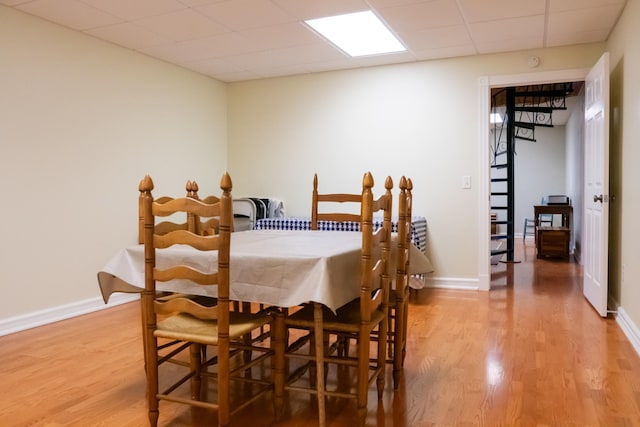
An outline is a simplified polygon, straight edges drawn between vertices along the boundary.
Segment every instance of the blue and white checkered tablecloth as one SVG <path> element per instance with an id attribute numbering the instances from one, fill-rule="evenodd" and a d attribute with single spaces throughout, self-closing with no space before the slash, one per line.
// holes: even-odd
<path id="1" fill-rule="evenodd" d="M 311 220 L 307 217 L 285 217 L 283 218 L 267 218 L 261 219 L 256 222 L 255 229 L 270 230 L 311 230 Z M 411 240 L 414 245 L 424 253 L 426 253 L 426 237 L 427 223 L 424 217 L 415 216 L 412 220 Z M 357 222 L 318 221 L 318 229 L 324 231 L 359 231 L 361 225 Z M 382 219 L 374 218 L 373 224 L 375 229 L 382 227 Z M 392 232 L 397 232 L 397 219 L 392 219 Z"/>

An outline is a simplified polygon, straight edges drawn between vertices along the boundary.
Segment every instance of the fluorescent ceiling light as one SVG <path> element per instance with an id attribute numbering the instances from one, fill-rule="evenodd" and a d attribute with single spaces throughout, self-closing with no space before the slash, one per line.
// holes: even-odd
<path id="1" fill-rule="evenodd" d="M 308 25 L 350 56 L 360 56 L 407 51 L 401 43 L 372 11 L 364 11 L 348 14 L 309 20 L 305 21 Z"/>

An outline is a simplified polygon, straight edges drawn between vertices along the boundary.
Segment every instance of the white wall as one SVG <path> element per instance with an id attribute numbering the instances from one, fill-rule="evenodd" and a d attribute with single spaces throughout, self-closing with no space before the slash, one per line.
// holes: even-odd
<path id="1" fill-rule="evenodd" d="M 576 104 L 569 118 L 565 127 L 566 153 L 566 193 L 571 199 L 573 207 L 572 244 L 574 257 L 581 263 L 582 224 L 584 174 L 584 94 L 580 94 L 576 99 Z"/>
<path id="2" fill-rule="evenodd" d="M 556 126 L 552 128 L 536 127 L 535 132 L 536 142 L 523 141 L 519 140 L 516 142 L 515 171 L 515 227 L 516 233 L 521 235 L 524 222 L 524 218 L 534 218 L 533 206 L 540 204 L 542 198 L 552 194 L 566 194 L 565 169 L 566 165 L 565 146 L 565 126 Z M 554 218 L 554 225 L 559 225 L 560 218 Z"/>
<path id="3" fill-rule="evenodd" d="M 414 213 L 428 218 L 428 252 L 435 266 L 434 282 L 472 287 L 478 283 L 477 190 L 479 185 L 489 185 L 477 181 L 478 170 L 478 76 L 502 75 L 532 72 L 527 66 L 527 57 L 534 54 L 541 58 L 540 71 L 588 67 L 596 61 L 604 47 L 600 44 L 562 48 L 426 62 L 236 83 L 229 85 L 229 168 L 239 176 L 235 186 L 241 194 L 273 196 L 285 200 L 289 215 L 309 215 L 312 177 L 317 171 L 321 188 L 327 191 L 358 191 L 363 172 L 371 170 L 379 184 L 389 173 L 396 181 L 403 173 L 413 178 L 414 186 Z M 460 187 L 464 174 L 472 177 L 472 189 L 466 191 Z"/>
<path id="4" fill-rule="evenodd" d="M 119 248 L 136 242 L 138 182 L 147 173 L 152 174 L 159 192 L 181 194 L 187 179 L 198 179 L 202 193 L 218 192 L 220 178 L 226 167 L 226 102 L 225 85 L 211 79 L 98 40 L 5 7 L 0 6 L 0 191 L 3 197 L 2 208 L 0 258 L 0 326 L 18 316 L 69 305 L 102 305 L 95 274 Z"/>

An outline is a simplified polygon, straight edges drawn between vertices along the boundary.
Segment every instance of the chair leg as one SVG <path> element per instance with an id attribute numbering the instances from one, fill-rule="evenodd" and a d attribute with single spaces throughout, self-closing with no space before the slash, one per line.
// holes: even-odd
<path id="1" fill-rule="evenodd" d="M 403 368 L 404 338 L 404 327 L 405 311 L 406 307 L 404 301 L 398 300 L 396 304 L 394 324 L 394 331 L 393 360 L 393 381 L 394 389 L 398 389 L 401 380 Z"/>
<path id="2" fill-rule="evenodd" d="M 386 364 L 387 356 L 386 358 L 388 334 L 388 323 L 384 320 L 379 323 L 379 336 L 377 348 L 377 369 L 379 369 L 376 381 L 378 400 L 382 399 L 385 385 Z M 394 346 L 400 346 L 397 341 Z"/>
<path id="3" fill-rule="evenodd" d="M 158 374 L 158 346 L 157 339 L 153 333 L 155 326 L 155 319 L 152 306 L 151 306 L 154 296 L 143 290 L 142 301 L 143 330 L 145 366 L 147 382 L 147 397 L 148 415 L 150 427 L 156 427 L 158 423 L 159 413 L 159 403 L 157 396 L 159 387 Z"/>
<path id="4" fill-rule="evenodd" d="M 194 374 L 191 380 L 191 398 L 195 400 L 200 400 L 201 398 L 202 383 L 201 378 L 201 360 L 202 352 L 201 345 L 193 342 L 190 346 L 190 368 Z"/>
<path id="5" fill-rule="evenodd" d="M 274 312 L 274 321 L 272 322 L 271 337 L 271 344 L 274 350 L 273 364 L 274 368 L 272 373 L 274 384 L 274 410 L 277 421 L 282 414 L 284 407 L 284 397 L 285 371 L 286 366 L 285 354 L 287 343 L 286 337 L 285 314 L 281 311 Z"/>
<path id="6" fill-rule="evenodd" d="M 326 424 L 325 399 L 325 385 L 324 380 L 325 376 L 324 371 L 324 356 L 323 339 L 319 337 L 323 337 L 323 319 L 322 306 L 318 303 L 314 303 L 314 330 L 315 340 L 314 340 L 316 360 L 316 385 L 318 405 L 319 421 L 319 427 L 324 427 Z"/>
<path id="7" fill-rule="evenodd" d="M 357 347 L 358 355 L 357 388 L 357 411 L 359 423 L 363 427 L 365 423 L 367 410 L 367 403 L 369 360 L 370 334 L 365 331 L 361 331 L 359 335 L 359 342 Z M 383 340 L 381 336 L 379 340 Z"/>
<path id="8" fill-rule="evenodd" d="M 230 350 L 230 342 L 228 334 L 227 336 L 219 338 L 218 345 L 218 376 L 217 380 L 218 384 L 218 427 L 227 427 L 230 422 L 230 398 L 229 394 L 230 376 L 230 358 L 229 354 Z"/>

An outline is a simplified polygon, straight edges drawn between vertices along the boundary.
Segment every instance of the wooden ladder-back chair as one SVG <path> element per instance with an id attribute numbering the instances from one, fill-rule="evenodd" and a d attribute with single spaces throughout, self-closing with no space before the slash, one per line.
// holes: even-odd
<path id="1" fill-rule="evenodd" d="M 189 225 L 189 229 L 198 234 L 205 235 L 215 234 L 219 228 L 219 217 L 205 218 L 193 215 L 189 215 L 188 221 Z M 198 195 L 199 187 L 196 181 L 191 181 L 187 183 L 187 196 L 191 197 L 209 204 L 219 203 L 220 198 L 214 195 L 210 195 L 201 200 Z M 252 304 L 248 302 L 233 301 L 232 306 L 233 310 L 237 311 L 252 312 Z M 261 327 L 258 335 L 245 337 L 249 340 L 246 342 L 261 341 L 269 336 L 269 331 Z M 231 232 L 235 231 L 235 218 L 232 214 Z M 265 310 L 264 304 L 259 304 L 256 311 L 261 311 Z M 232 199 L 232 208 L 233 214 L 236 214 L 234 209 L 235 203 Z"/>
<path id="2" fill-rule="evenodd" d="M 145 321 L 145 367 L 147 374 L 147 395 L 150 425 L 157 426 L 160 399 L 218 410 L 218 426 L 228 426 L 231 414 L 273 388 L 272 380 L 263 376 L 265 362 L 273 353 L 272 348 L 261 346 L 247 347 L 243 337 L 271 321 L 270 315 L 233 312 L 229 307 L 229 269 L 232 214 L 231 197 L 231 178 L 225 173 L 221 181 L 222 195 L 218 203 L 208 204 L 189 196 L 158 203 L 152 197 L 153 181 L 148 175 L 140 183 L 144 221 L 145 283 L 142 308 Z M 163 254 L 158 250 L 170 248 L 175 245 L 189 245 L 196 251 L 209 251 L 212 257 L 217 256 L 217 271 L 203 271 L 188 265 L 163 265 L 163 269 L 157 268 L 156 261 Z M 219 217 L 219 233 L 214 235 L 200 235 L 188 230 L 180 229 L 161 234 L 156 233 L 156 219 L 178 213 L 204 217 Z M 217 299 L 205 298 L 203 305 L 197 297 L 179 294 L 167 298 L 156 291 L 156 281 L 180 280 L 192 282 L 196 286 L 217 286 Z M 231 408 L 231 379 L 251 383 L 255 393 Z M 176 360 L 183 351 L 189 355 L 185 364 L 188 372 L 176 380 L 175 373 L 162 367 L 167 362 Z M 215 401 L 206 400 L 209 378 L 216 378 L 217 389 Z M 205 346 L 217 347 L 216 354 L 207 360 L 203 359 Z M 252 366 L 262 364 L 259 377 L 251 378 Z M 185 389 L 188 382 L 192 383 L 190 391 Z M 163 390 L 159 389 L 161 373 Z M 168 382 L 173 383 L 164 388 Z"/>
<path id="3" fill-rule="evenodd" d="M 359 421 L 363 425 L 367 411 L 368 386 L 375 380 L 377 385 L 378 399 L 382 397 L 385 379 L 387 323 L 390 254 L 392 191 L 393 184 L 391 178 L 387 178 L 385 184 L 386 192 L 375 200 L 372 189 L 374 184 L 372 174 L 366 173 L 363 179 L 363 186 L 360 201 L 362 205 L 361 228 L 362 232 L 361 283 L 345 283 L 344 286 L 359 286 L 359 298 L 333 312 L 321 304 L 315 303 L 307 305 L 284 319 L 288 329 L 311 330 L 316 339 L 314 339 L 315 352 L 311 354 L 302 354 L 294 348 L 288 348 L 285 354 L 286 358 L 296 358 L 306 361 L 311 358 L 315 364 L 315 382 L 311 381 L 311 387 L 303 387 L 294 373 L 284 388 L 291 391 L 300 391 L 317 395 L 319 414 L 319 425 L 324 427 L 326 422 L 325 405 L 325 396 L 356 398 Z M 329 390 L 325 386 L 325 367 L 327 363 L 356 368 L 355 393 L 350 386 Z M 358 342 L 356 356 L 330 354 L 326 339 L 319 338 L 330 335 L 343 337 L 348 336 Z M 383 226 L 375 232 L 373 228 L 373 212 L 382 212 L 384 216 Z M 371 334 L 377 328 L 380 338 L 377 344 L 377 355 L 371 356 Z"/>
<path id="4" fill-rule="evenodd" d="M 406 342 L 409 293 L 410 289 L 408 284 L 409 276 L 412 216 L 411 218 L 412 193 L 409 188 L 411 180 L 402 175 L 399 185 L 398 209 L 397 245 L 395 264 L 395 285 L 389 295 L 388 360 L 393 366 L 393 375 L 394 389 L 397 389 L 400 383 L 406 354 Z"/>
<path id="5" fill-rule="evenodd" d="M 361 223 L 361 213 L 331 212 L 324 212 L 320 210 L 319 205 L 321 204 L 335 208 L 338 204 L 353 203 L 358 205 L 358 209 L 361 210 L 362 194 L 335 193 L 319 194 L 318 189 L 318 181 L 317 174 L 314 174 L 313 185 L 312 201 L 311 230 L 318 230 L 318 221 L 353 222 Z"/>

